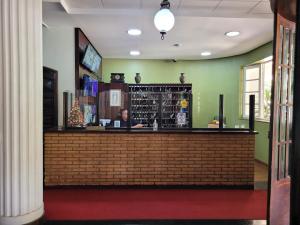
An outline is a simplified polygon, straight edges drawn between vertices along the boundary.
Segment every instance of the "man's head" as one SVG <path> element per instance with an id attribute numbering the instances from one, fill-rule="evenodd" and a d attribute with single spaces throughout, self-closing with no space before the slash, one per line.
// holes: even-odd
<path id="1" fill-rule="evenodd" d="M 122 109 L 121 112 L 121 117 L 123 121 L 127 121 L 128 119 L 128 110 L 126 109 Z"/>

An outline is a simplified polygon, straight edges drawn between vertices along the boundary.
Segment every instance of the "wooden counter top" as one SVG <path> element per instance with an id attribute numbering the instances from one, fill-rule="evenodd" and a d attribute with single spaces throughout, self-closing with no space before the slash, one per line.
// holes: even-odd
<path id="1" fill-rule="evenodd" d="M 153 131 L 152 129 L 146 128 L 135 129 L 117 128 L 108 128 L 108 129 L 97 131 L 93 130 L 81 129 L 62 129 L 64 130 L 53 129 L 47 130 L 43 133 L 97 133 L 130 133 L 134 134 L 139 133 L 159 133 L 166 134 L 175 133 L 173 134 L 180 133 L 182 134 L 187 133 L 187 134 L 194 133 L 210 133 L 227 134 L 231 133 L 232 134 L 258 134 L 258 132 L 256 131 L 251 131 L 248 129 L 225 128 L 221 129 L 215 128 L 204 128 L 182 129 L 160 129 L 157 131 Z"/>

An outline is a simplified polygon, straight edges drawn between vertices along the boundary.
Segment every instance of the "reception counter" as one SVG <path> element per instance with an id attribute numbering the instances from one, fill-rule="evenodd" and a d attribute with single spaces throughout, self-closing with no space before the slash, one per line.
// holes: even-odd
<path id="1" fill-rule="evenodd" d="M 148 130 L 123 130 L 89 131 L 84 130 L 48 131 L 44 134 L 45 176 L 44 180 L 45 186 L 72 185 L 95 185 L 104 186 L 117 185 L 136 186 L 149 185 L 170 185 L 233 186 L 243 186 L 252 187 L 254 183 L 254 169 L 255 133 L 248 130 L 222 129 L 190 129 L 188 130 L 163 130 L 155 132 Z"/>

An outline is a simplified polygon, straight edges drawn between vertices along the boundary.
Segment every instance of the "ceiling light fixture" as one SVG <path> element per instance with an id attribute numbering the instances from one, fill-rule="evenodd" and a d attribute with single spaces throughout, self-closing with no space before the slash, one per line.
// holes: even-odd
<path id="1" fill-rule="evenodd" d="M 138 36 L 142 34 L 142 31 L 139 29 L 130 29 L 126 32 L 130 35 L 133 36 Z"/>
<path id="2" fill-rule="evenodd" d="M 240 35 L 240 32 L 238 31 L 229 31 L 231 32 L 226 32 L 225 35 L 229 37 L 235 37 Z"/>
<path id="3" fill-rule="evenodd" d="M 161 34 L 161 39 L 164 40 L 164 37 L 167 33 L 169 31 L 174 27 L 175 22 L 175 18 L 173 14 L 170 10 L 170 2 L 167 0 L 163 0 L 161 3 L 161 7 L 159 11 L 155 14 L 154 21 L 155 26 L 159 31 Z"/>
<path id="4" fill-rule="evenodd" d="M 136 50 L 132 50 L 131 52 L 130 50 L 130 55 L 135 56 L 139 56 L 141 54 L 140 51 Z"/>
<path id="5" fill-rule="evenodd" d="M 211 52 L 205 51 L 206 52 L 202 52 L 201 55 L 204 56 L 210 56 L 211 54 Z"/>

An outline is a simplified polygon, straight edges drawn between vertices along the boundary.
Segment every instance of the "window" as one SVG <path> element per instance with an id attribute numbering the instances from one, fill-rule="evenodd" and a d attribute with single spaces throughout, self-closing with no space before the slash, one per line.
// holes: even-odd
<path id="1" fill-rule="evenodd" d="M 272 61 L 269 56 L 267 59 L 263 60 L 259 63 L 251 65 L 244 67 L 244 78 L 243 97 L 243 101 L 242 112 L 243 118 L 249 118 L 249 99 L 250 95 L 255 95 L 255 113 L 256 119 L 260 120 L 269 121 L 270 119 L 271 90 L 272 78 Z"/>

